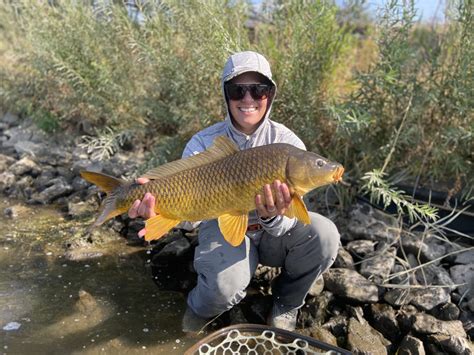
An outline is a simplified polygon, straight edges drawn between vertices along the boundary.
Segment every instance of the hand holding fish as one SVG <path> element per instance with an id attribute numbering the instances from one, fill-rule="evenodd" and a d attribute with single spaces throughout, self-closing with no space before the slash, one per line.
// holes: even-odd
<path id="1" fill-rule="evenodd" d="M 284 215 L 291 203 L 292 199 L 289 189 L 286 183 L 282 183 L 278 180 L 273 181 L 273 189 L 275 192 L 275 198 L 274 198 L 270 184 L 264 185 L 263 190 L 263 197 L 259 193 L 255 198 L 256 209 L 260 218 L 270 218 L 279 215 Z"/>
<path id="2" fill-rule="evenodd" d="M 147 192 L 144 196 L 142 200 L 136 199 L 127 213 L 130 218 L 134 218 L 141 217 L 145 219 L 145 220 L 156 216 L 155 209 L 155 198 L 152 194 Z M 143 185 L 150 181 L 149 179 L 145 178 L 139 178 L 135 180 L 139 184 Z M 138 232 L 138 235 L 141 239 L 146 233 L 146 229 L 144 228 Z"/>

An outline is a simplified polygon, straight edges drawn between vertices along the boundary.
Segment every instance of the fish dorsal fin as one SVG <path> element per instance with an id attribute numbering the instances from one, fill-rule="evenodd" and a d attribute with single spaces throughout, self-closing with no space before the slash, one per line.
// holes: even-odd
<path id="1" fill-rule="evenodd" d="M 248 225 L 248 213 L 244 212 L 240 215 L 224 214 L 218 217 L 218 222 L 219 228 L 225 240 L 235 247 L 239 246 L 242 242 L 244 240 Z"/>
<path id="2" fill-rule="evenodd" d="M 152 240 L 159 239 L 171 229 L 180 223 L 180 220 L 171 219 L 164 217 L 161 215 L 156 216 L 149 219 L 145 222 L 145 230 L 146 228 L 145 240 L 148 241 Z"/>
<path id="3" fill-rule="evenodd" d="M 207 164 L 231 155 L 239 151 L 239 149 L 235 143 L 225 136 L 218 136 L 210 147 L 206 150 L 198 154 L 182 159 L 161 165 L 145 173 L 142 177 L 150 179 L 157 179 L 166 177 L 187 169 L 193 168 Z"/>
<path id="4" fill-rule="evenodd" d="M 296 218 L 305 224 L 309 224 L 310 222 L 310 218 L 306 207 L 302 198 L 296 193 L 294 193 L 290 204 L 285 215 L 290 218 Z"/>

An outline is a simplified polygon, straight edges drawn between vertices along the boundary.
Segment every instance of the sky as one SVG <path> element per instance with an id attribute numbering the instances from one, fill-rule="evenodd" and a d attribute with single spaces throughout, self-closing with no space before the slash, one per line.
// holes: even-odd
<path id="1" fill-rule="evenodd" d="M 446 0 L 415 0 L 415 8 L 417 9 L 417 13 L 420 17 L 421 21 L 426 22 L 432 22 L 434 18 L 437 21 L 442 21 L 444 18 L 444 11 Z M 382 8 L 387 1 L 388 0 L 366 0 L 367 7 L 371 13 L 376 13 L 377 8 Z M 338 5 L 344 4 L 345 0 L 335 0 Z"/>

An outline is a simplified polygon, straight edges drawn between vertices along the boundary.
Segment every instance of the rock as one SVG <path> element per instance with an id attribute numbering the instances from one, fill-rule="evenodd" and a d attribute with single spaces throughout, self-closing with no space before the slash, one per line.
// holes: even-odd
<path id="1" fill-rule="evenodd" d="M 355 271 L 347 269 L 330 269 L 325 273 L 323 275 L 326 287 L 326 288 L 338 296 L 342 296 L 355 301 L 372 303 L 378 301 L 378 288 L 371 282 Z"/>
<path id="2" fill-rule="evenodd" d="M 472 355 L 474 350 L 472 343 L 467 339 L 463 337 L 459 336 L 453 336 L 455 335 L 450 336 L 442 334 L 437 334 L 428 336 L 428 341 L 433 342 L 445 351 L 451 354 L 460 355 Z"/>
<path id="3" fill-rule="evenodd" d="M 458 292 L 462 295 L 466 294 L 466 298 L 468 301 L 474 298 L 474 262 L 469 264 L 464 264 L 456 265 L 450 268 L 450 273 L 453 281 L 457 284 L 465 284 L 458 287 Z"/>
<path id="4" fill-rule="evenodd" d="M 311 336 L 316 339 L 323 342 L 337 347 L 338 346 L 336 337 L 328 330 L 324 328 L 318 327 L 314 327 L 314 329 L 311 329 Z"/>
<path id="5" fill-rule="evenodd" d="M 322 328 L 330 330 L 332 334 L 339 338 L 340 337 L 345 337 L 347 333 L 348 325 L 348 321 L 347 317 L 342 315 L 332 317 L 327 323 L 323 324 Z"/>
<path id="6" fill-rule="evenodd" d="M 12 189 L 16 179 L 15 175 L 12 173 L 7 171 L 0 174 L 0 192 L 6 192 Z"/>
<path id="7" fill-rule="evenodd" d="M 236 305 L 237 306 L 232 307 L 230 311 L 229 312 L 230 323 L 231 325 L 240 324 L 244 324 L 248 323 L 248 321 L 245 316 L 240 306 Z"/>
<path id="8" fill-rule="evenodd" d="M 414 306 L 410 305 L 403 305 L 397 313 L 397 321 L 402 333 L 407 333 L 410 331 L 415 320 L 415 315 L 418 314 L 418 310 Z"/>
<path id="9" fill-rule="evenodd" d="M 474 313 L 474 298 L 472 298 L 472 299 L 468 301 L 468 306 L 472 313 L 473 311 Z"/>
<path id="10" fill-rule="evenodd" d="M 45 164 L 57 167 L 61 166 L 70 170 L 72 170 L 70 166 L 72 159 L 72 154 L 65 149 L 61 147 L 54 146 L 48 147 L 44 146 L 43 149 L 44 153 L 37 157 L 37 161 L 42 164 Z"/>
<path id="11" fill-rule="evenodd" d="M 387 346 L 391 343 L 380 334 L 367 323 L 362 323 L 354 318 L 350 318 L 348 327 L 347 344 L 348 349 L 354 354 L 387 354 Z"/>
<path id="12" fill-rule="evenodd" d="M 396 248 L 392 247 L 385 251 L 376 252 L 376 255 L 363 261 L 361 265 L 360 272 L 362 275 L 373 281 L 377 284 L 382 284 L 385 279 L 389 276 L 392 269 L 395 263 Z"/>
<path id="13" fill-rule="evenodd" d="M 397 354 L 400 355 L 426 355 L 425 350 L 423 344 L 423 342 L 417 338 L 416 338 L 412 336 L 408 335 L 403 338 L 403 339 L 398 349 Z"/>
<path id="14" fill-rule="evenodd" d="M 454 261 L 455 264 L 469 264 L 473 262 L 474 258 L 474 249 L 473 249 L 457 254 Z"/>
<path id="15" fill-rule="evenodd" d="M 386 304 L 372 304 L 370 307 L 371 316 L 373 320 L 371 323 L 373 327 L 384 335 L 388 339 L 392 341 L 396 341 L 401 334 L 399 328 L 398 323 L 394 309 L 390 306 Z"/>
<path id="16" fill-rule="evenodd" d="M 303 327 L 308 327 L 319 326 L 325 323 L 329 314 L 328 309 L 329 304 L 333 301 L 334 297 L 332 293 L 328 291 L 324 291 L 316 297 L 309 299 L 305 304 L 300 310 L 298 317 L 298 323 Z"/>
<path id="17" fill-rule="evenodd" d="M 463 327 L 468 335 L 470 339 L 474 339 L 474 312 L 462 311 L 461 312 L 459 317 L 459 321 L 461 321 L 463 325 Z"/>
<path id="18" fill-rule="evenodd" d="M 412 299 L 412 295 L 409 289 L 400 289 L 396 288 L 388 291 L 384 293 L 383 297 L 386 302 L 393 306 L 399 306 L 409 304 Z"/>
<path id="19" fill-rule="evenodd" d="M 98 306 L 97 302 L 93 296 L 85 290 L 81 289 L 78 293 L 79 298 L 75 305 L 76 309 L 81 313 L 85 314 L 86 315 L 92 314 L 96 310 Z"/>
<path id="20" fill-rule="evenodd" d="M 41 191 L 50 186 L 51 186 L 50 182 L 56 178 L 57 174 L 57 173 L 56 169 L 49 167 L 45 167 L 47 168 L 44 168 L 40 175 L 35 179 L 34 184 L 35 188 L 39 191 Z"/>
<path id="21" fill-rule="evenodd" d="M 89 199 L 86 203 L 86 201 L 76 202 L 78 203 L 72 202 L 68 202 L 67 206 L 68 208 L 68 215 L 69 215 L 75 218 L 82 218 L 88 216 L 90 216 L 94 214 L 96 210 L 96 205 L 92 203 Z"/>
<path id="22" fill-rule="evenodd" d="M 16 160 L 6 155 L 0 154 L 0 172 L 3 172 L 16 161 Z"/>
<path id="23" fill-rule="evenodd" d="M 93 162 L 87 159 L 80 159 L 82 160 L 78 160 L 74 161 L 71 168 L 73 175 L 78 176 L 80 175 L 80 171 L 85 170 L 96 172 L 102 172 L 103 168 L 101 163 L 97 162 Z"/>
<path id="24" fill-rule="evenodd" d="M 455 289 L 454 283 L 449 274 L 444 268 L 432 264 L 426 265 L 421 269 L 416 270 L 416 277 L 418 282 L 422 285 L 441 285 L 446 286 L 450 285 L 452 286 L 446 289 L 452 291 Z"/>
<path id="25" fill-rule="evenodd" d="M 73 179 L 72 184 L 71 184 L 75 192 L 76 191 L 85 191 L 90 185 L 87 181 L 83 179 L 79 176 L 77 176 Z"/>
<path id="26" fill-rule="evenodd" d="M 438 319 L 447 321 L 456 320 L 459 318 L 460 312 L 459 308 L 454 304 L 450 302 L 448 302 L 437 306 L 432 309 L 430 313 Z"/>
<path id="27" fill-rule="evenodd" d="M 267 283 L 271 283 L 281 272 L 281 268 L 279 267 L 274 267 L 266 266 L 259 264 L 255 273 L 254 276 L 257 279 L 266 281 Z"/>
<path id="28" fill-rule="evenodd" d="M 28 174 L 34 177 L 38 176 L 40 174 L 41 170 L 39 166 L 32 160 L 28 157 L 23 157 L 23 158 L 11 165 L 7 170 L 17 176 Z"/>
<path id="29" fill-rule="evenodd" d="M 51 185 L 40 193 L 36 193 L 31 196 L 32 202 L 38 202 L 43 204 L 47 204 L 60 197 L 70 194 L 74 190 L 67 182 L 63 177 L 59 177 L 50 181 Z"/>
<path id="30" fill-rule="evenodd" d="M 401 239 L 403 248 L 408 255 L 410 253 L 417 256 L 419 252 L 421 259 L 424 262 L 434 260 L 446 254 L 446 245 L 439 239 L 432 235 L 427 235 L 423 237 L 421 234 L 409 233 L 411 234 L 404 234 Z"/>
<path id="31" fill-rule="evenodd" d="M 19 141 L 13 145 L 14 149 L 19 156 L 26 155 L 24 154 L 35 157 L 43 156 L 46 150 L 43 144 L 40 144 L 29 141 Z"/>
<path id="32" fill-rule="evenodd" d="M 157 253 L 155 257 L 157 258 L 161 258 L 178 257 L 184 255 L 190 248 L 191 247 L 189 241 L 183 235 L 183 237 L 173 241 L 168 244 L 161 250 Z"/>
<path id="33" fill-rule="evenodd" d="M 20 124 L 20 120 L 18 116 L 19 115 L 14 114 L 10 112 L 8 112 L 2 116 L 2 121 L 10 126 L 16 126 Z"/>
<path id="34" fill-rule="evenodd" d="M 354 263 L 354 261 L 350 253 L 343 248 L 341 246 L 338 250 L 338 254 L 334 263 L 332 267 L 335 268 L 345 268 L 355 270 Z"/>
<path id="35" fill-rule="evenodd" d="M 415 321 L 413 325 L 413 330 L 421 334 L 441 334 L 451 336 L 456 336 L 467 337 L 465 332 L 461 321 L 441 321 L 430 315 L 422 313 L 415 315 Z"/>
<path id="36" fill-rule="evenodd" d="M 15 219 L 21 216 L 22 217 L 26 216 L 29 211 L 30 211 L 27 207 L 20 205 L 14 205 L 4 209 L 4 215 L 8 218 Z"/>
<path id="37" fill-rule="evenodd" d="M 320 295 L 324 288 L 324 278 L 321 276 L 315 280 L 312 285 L 309 291 L 308 290 L 308 295 L 312 296 L 314 297 Z"/>
<path id="38" fill-rule="evenodd" d="M 368 255 L 373 254 L 375 249 L 375 242 L 370 240 L 355 240 L 357 241 L 353 241 L 349 242 L 346 246 L 346 248 L 351 254 L 351 255 L 358 259 L 362 259 Z"/>
<path id="39" fill-rule="evenodd" d="M 400 227 L 396 218 L 373 208 L 367 204 L 358 203 L 354 208 L 352 208 L 349 216 L 349 220 L 347 223 L 349 235 L 348 236 L 349 240 L 360 239 L 366 239 L 376 241 L 392 242 L 400 236 Z"/>
<path id="40" fill-rule="evenodd" d="M 410 303 L 423 310 L 428 311 L 439 305 L 451 301 L 449 288 L 433 288 L 427 287 L 425 288 L 418 288 L 410 290 L 411 296 Z"/>

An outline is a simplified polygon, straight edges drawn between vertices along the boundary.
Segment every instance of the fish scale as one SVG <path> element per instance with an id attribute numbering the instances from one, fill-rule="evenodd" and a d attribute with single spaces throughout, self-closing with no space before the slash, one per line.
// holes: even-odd
<path id="1" fill-rule="evenodd" d="M 217 218 L 224 238 L 233 246 L 240 245 L 245 236 L 248 224 L 248 213 L 255 208 L 255 194 L 262 194 L 262 187 L 277 180 L 286 182 L 290 190 L 291 198 L 288 208 L 284 212 L 285 216 L 298 219 L 305 224 L 310 223 L 309 215 L 302 198 L 305 193 L 317 187 L 339 181 L 342 177 L 344 170 L 340 164 L 332 162 L 314 153 L 305 151 L 286 143 L 277 143 L 239 151 L 237 146 L 226 137 L 217 137 L 209 149 L 197 155 L 172 162 L 151 170 L 143 176 L 152 180 L 145 184 L 130 183 L 99 173 L 84 171 L 80 173 L 83 178 L 99 186 L 107 195 L 100 208 L 100 213 L 94 225 L 100 225 L 105 221 L 127 211 L 136 200 L 142 198 L 148 192 L 156 197 L 155 208 L 157 215 L 147 220 L 145 240 L 158 239 L 182 221 L 197 221 Z"/>
<path id="2" fill-rule="evenodd" d="M 237 212 L 254 209 L 256 193 L 261 193 L 263 185 L 270 183 L 277 179 L 286 182 L 285 171 L 285 165 L 289 149 L 277 149 L 272 146 L 265 146 L 268 148 L 256 151 L 250 150 L 243 151 L 241 155 L 233 155 L 210 164 L 185 171 L 179 174 L 151 181 L 147 184 L 140 186 L 133 193 L 133 198 L 127 199 L 127 203 L 143 196 L 145 192 L 150 192 L 156 197 L 156 212 L 171 218 L 178 218 L 193 221 L 203 219 L 215 218 L 223 212 Z M 260 161 L 259 169 L 255 169 L 255 161 Z"/>

